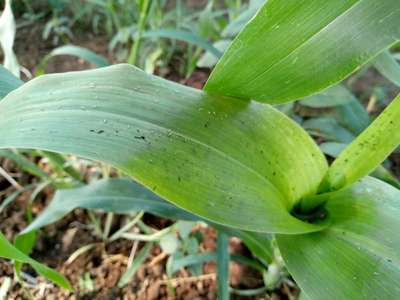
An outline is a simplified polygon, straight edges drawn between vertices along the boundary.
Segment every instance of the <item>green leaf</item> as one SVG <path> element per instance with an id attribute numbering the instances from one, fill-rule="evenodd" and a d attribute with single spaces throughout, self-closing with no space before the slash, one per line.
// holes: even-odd
<path id="1" fill-rule="evenodd" d="M 58 285 L 69 290 L 72 290 L 71 286 L 65 278 L 61 275 L 55 271 L 39 263 L 26 255 L 22 252 L 16 248 L 5 238 L 3 234 L 0 233 L 0 257 L 8 259 L 15 260 L 19 262 L 30 264 L 34 269 L 38 273 L 44 277 L 52 281 Z"/>
<path id="2" fill-rule="evenodd" d="M 62 174 L 65 172 L 67 174 L 72 178 L 78 181 L 82 181 L 81 175 L 78 170 L 76 170 L 73 166 L 69 165 L 68 164 L 67 160 L 63 155 L 56 153 L 47 151 L 43 151 L 41 154 L 48 159 L 50 164 L 55 172 L 55 173 Z"/>
<path id="3" fill-rule="evenodd" d="M 272 235 L 268 234 L 238 230 L 226 227 L 221 226 L 217 226 L 214 224 L 210 224 L 215 228 L 231 236 L 234 236 L 240 238 L 250 250 L 252 254 L 260 259 L 265 265 L 270 264 L 273 260 L 274 255 L 272 245 Z"/>
<path id="4" fill-rule="evenodd" d="M 15 151 L 9 150 L 0 150 L 0 157 L 3 157 L 11 160 L 22 168 L 24 171 L 29 173 L 33 175 L 44 179 L 48 179 L 49 177 L 44 171 L 37 166 L 37 165 L 26 158 L 21 154 Z"/>
<path id="5" fill-rule="evenodd" d="M 200 265 L 204 263 L 217 260 L 217 254 L 214 252 L 205 252 L 199 253 L 176 258 L 173 258 L 170 264 L 170 268 L 169 272 L 171 276 L 182 268 Z M 230 260 L 249 266 L 261 272 L 267 268 L 260 263 L 256 260 L 248 258 L 243 256 L 237 255 L 230 255 Z"/>
<path id="6" fill-rule="evenodd" d="M 219 300 L 229 300 L 230 296 L 229 295 L 229 264 L 230 260 L 229 249 L 229 236 L 222 232 L 217 232 L 217 273 L 218 297 Z"/>
<path id="7" fill-rule="evenodd" d="M 172 232 L 165 235 L 159 240 L 159 244 L 163 252 L 164 252 L 170 255 L 176 252 L 178 249 L 180 245 L 180 242 L 175 232 Z"/>
<path id="8" fill-rule="evenodd" d="M 371 120 L 368 113 L 364 107 L 360 103 L 357 99 L 354 99 L 348 103 L 344 105 L 338 106 L 335 108 L 336 112 L 335 117 L 340 124 L 351 131 L 353 134 L 358 135 L 370 124 Z"/>
<path id="9" fill-rule="evenodd" d="M 105 57 L 101 56 L 90 50 L 85 48 L 73 45 L 64 45 L 53 49 L 50 53 L 45 56 L 37 67 L 36 72 L 37 75 L 45 74 L 44 70 L 50 59 L 56 56 L 65 55 L 74 56 L 84 60 L 98 67 L 104 67 L 110 65 L 109 61 Z"/>
<path id="10" fill-rule="evenodd" d="M 196 219 L 196 217 L 166 202 L 159 197 L 142 186 L 128 179 L 121 179 L 110 178 L 108 179 L 103 179 L 88 185 L 72 189 L 57 190 L 55 195 L 48 207 L 22 232 L 26 233 L 57 221 L 76 208 L 97 209 L 109 212 L 124 214 L 131 214 L 138 211 L 146 211 L 166 218 L 179 219 L 187 219 L 189 220 Z"/>
<path id="11" fill-rule="evenodd" d="M 249 2 L 249 7 L 236 18 L 225 27 L 221 34 L 224 37 L 233 37 L 237 35 L 242 29 L 251 19 L 256 13 L 259 8 L 267 1 L 264 0 L 253 0 Z"/>
<path id="12" fill-rule="evenodd" d="M 307 130 L 311 134 L 318 137 L 323 137 L 325 140 L 345 143 L 349 143 L 354 139 L 354 135 L 346 129 L 337 123 L 335 119 L 327 117 L 316 117 L 318 118 L 313 118 L 306 120 L 303 124 L 303 128 Z"/>
<path id="13" fill-rule="evenodd" d="M 15 89 L 22 85 L 23 83 L 21 80 L 16 77 L 9 71 L 2 66 L 0 64 L 0 100 L 10 92 Z"/>
<path id="14" fill-rule="evenodd" d="M 315 108 L 319 108 L 334 107 L 344 105 L 349 103 L 352 101 L 357 100 L 351 92 L 342 85 L 335 85 L 318 94 L 310 96 L 300 101 L 302 105 Z"/>
<path id="15" fill-rule="evenodd" d="M 397 188 L 400 188 L 400 181 L 388 170 L 382 165 L 379 165 L 370 175 L 373 177 L 377 178 L 390 184 Z M 330 156 L 335 158 L 339 156 L 342 151 L 347 147 L 347 144 L 335 143 L 331 143 L 327 142 L 329 143 L 324 143 L 320 145 L 321 150 L 326 154 Z"/>
<path id="16" fill-rule="evenodd" d="M 392 56 L 388 50 L 383 52 L 374 60 L 374 67 L 384 76 L 398 86 L 400 86 L 400 66 L 393 56 Z"/>
<path id="17" fill-rule="evenodd" d="M 342 151 L 349 145 L 345 143 L 330 142 L 326 142 L 319 145 L 323 153 L 325 153 L 325 154 L 335 158 L 339 156 Z"/>
<path id="18" fill-rule="evenodd" d="M 222 56 L 222 52 L 215 47 L 209 42 L 201 37 L 191 32 L 175 29 L 159 29 L 157 30 L 147 31 L 142 34 L 142 38 L 165 38 L 183 41 L 197 46 L 202 48 L 208 51 L 216 57 L 218 58 Z"/>
<path id="19" fill-rule="evenodd" d="M 27 233 L 57 221 L 76 208 L 97 209 L 109 212 L 125 214 L 131 214 L 138 211 L 143 211 L 160 216 L 164 218 L 197 221 L 205 221 L 205 220 L 189 213 L 165 201 L 147 189 L 131 180 L 122 178 L 110 178 L 108 179 L 103 179 L 85 186 L 72 189 L 62 190 L 58 190 L 49 205 L 22 233 Z M 247 232 L 210 223 L 210 225 L 232 236 L 239 237 L 254 254 L 266 263 L 272 262 L 273 252 L 271 245 L 271 235 L 253 232 Z M 191 230 L 193 222 L 179 221 L 175 224 L 178 230 L 189 225 Z M 187 232 L 185 236 L 189 234 L 189 229 L 183 229 Z"/>
<path id="20" fill-rule="evenodd" d="M 378 3 L 374 0 L 300 1 L 288 1 L 272 0 L 267 2 L 233 42 L 215 68 L 204 89 L 210 93 L 270 103 L 282 103 L 301 98 L 322 90 L 338 82 L 400 39 L 400 12 L 398 8 L 398 0 L 383 0 Z"/>
<path id="21" fill-rule="evenodd" d="M 332 164 L 322 185 L 320 190 L 336 190 L 351 184 L 360 178 L 367 175 L 383 162 L 382 161 L 400 144 L 400 96 L 398 96 L 361 135 L 360 135 L 346 148 Z"/>
<path id="22" fill-rule="evenodd" d="M 211 68 L 215 66 L 218 61 L 219 56 L 218 58 L 212 53 L 210 51 L 206 51 L 200 58 L 197 63 L 197 67 L 204 68 Z M 226 49 L 232 41 L 230 40 L 220 40 L 213 44 L 213 46 L 221 52 L 221 56 Z"/>
<path id="23" fill-rule="evenodd" d="M 18 235 L 17 235 L 14 241 L 14 246 L 19 250 L 25 254 L 30 256 L 30 254 L 33 249 L 36 242 L 37 233 L 36 231 L 32 231 L 26 234 Z M 22 262 L 18 261 L 14 262 L 14 267 L 15 271 L 17 274 L 17 276 L 20 276 L 21 271 L 23 264 Z"/>
<path id="24" fill-rule="evenodd" d="M 141 265 L 145 260 L 149 254 L 151 249 L 153 245 L 152 243 L 146 243 L 145 245 L 140 251 L 134 259 L 131 264 L 127 269 L 125 273 L 123 274 L 118 282 L 118 288 L 122 288 L 126 285 L 127 285 Z"/>
<path id="25" fill-rule="evenodd" d="M 0 104 L 0 148 L 36 148 L 78 155 L 90 159 L 102 161 L 124 171 L 165 199 L 182 208 L 216 223 L 251 231 L 266 232 L 305 232 L 318 230 L 323 226 L 305 223 L 289 215 L 290 208 L 303 197 L 315 193 L 327 169 L 327 163 L 320 149 L 301 127 L 271 106 L 229 98 L 210 96 L 199 90 L 186 87 L 149 75 L 129 65 L 119 65 L 96 70 L 49 75 L 36 79 L 9 94 Z"/>
<path id="26" fill-rule="evenodd" d="M 276 238 L 282 255 L 289 271 L 309 299 L 324 299 L 328 300 L 345 299 L 400 299 L 400 290 L 398 283 L 400 279 L 400 236 L 398 232 L 400 225 L 400 191 L 393 187 L 376 179 L 366 178 L 348 188 L 329 194 L 326 208 L 331 217 L 332 222 L 330 227 L 323 231 L 316 233 L 301 235 L 277 235 Z"/>
<path id="27" fill-rule="evenodd" d="M 0 213 L 11 203 L 20 195 L 24 192 L 31 189 L 35 188 L 38 185 L 36 184 L 25 185 L 22 189 L 19 189 L 15 191 L 8 196 L 2 200 L 2 202 L 0 206 Z"/>

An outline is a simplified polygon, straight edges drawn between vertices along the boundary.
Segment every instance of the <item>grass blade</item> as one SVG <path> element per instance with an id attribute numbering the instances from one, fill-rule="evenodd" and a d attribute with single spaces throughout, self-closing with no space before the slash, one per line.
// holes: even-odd
<path id="1" fill-rule="evenodd" d="M 146 243 L 145 245 L 134 259 L 131 264 L 127 269 L 125 273 L 123 274 L 118 283 L 118 288 L 122 288 L 127 284 L 128 284 L 131 279 L 132 278 L 139 267 L 144 261 L 147 257 L 153 245 L 152 243 Z"/>
<path id="2" fill-rule="evenodd" d="M 18 261 L 22 263 L 26 263 L 31 265 L 39 274 L 52 281 L 58 285 L 69 290 L 72 290 L 71 286 L 65 278 L 61 275 L 55 271 L 41 264 L 29 257 L 9 243 L 7 239 L 0 232 L 0 256 L 5 258 Z"/>
<path id="3" fill-rule="evenodd" d="M 350 185 L 362 177 L 367 175 L 380 165 L 385 158 L 400 144 L 400 95 L 392 101 L 392 102 L 369 127 L 350 144 L 339 156 L 333 163 L 329 170 L 325 180 L 321 187 L 321 191 L 332 190 L 337 190 L 345 186 Z"/>
<path id="4" fill-rule="evenodd" d="M 205 87 L 206 91 L 214 94 L 223 95 L 275 104 L 292 101 L 318 92 L 340 81 L 396 42 L 400 39 L 400 12 L 398 8 L 398 0 L 382 0 L 377 4 L 376 0 L 298 1 L 269 0 L 259 11 L 235 39 L 213 71 Z"/>

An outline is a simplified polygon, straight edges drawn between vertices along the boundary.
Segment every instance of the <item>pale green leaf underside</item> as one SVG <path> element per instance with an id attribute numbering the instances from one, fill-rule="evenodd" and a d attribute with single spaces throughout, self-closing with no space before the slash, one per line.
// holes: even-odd
<path id="1" fill-rule="evenodd" d="M 124 178 L 108 178 L 80 187 L 72 189 L 58 190 L 50 204 L 22 233 L 26 233 L 34 231 L 57 221 L 76 208 L 96 209 L 110 212 L 124 214 L 132 214 L 139 211 L 143 211 L 161 216 L 166 218 L 173 219 L 196 221 L 205 221 L 203 219 L 187 212 L 165 201 L 147 189 L 131 180 Z M 266 234 L 238 230 L 211 223 L 210 225 L 217 228 L 232 236 L 240 237 L 252 251 L 252 253 L 267 262 L 272 261 L 272 252 L 270 244 L 271 236 Z"/>
<path id="2" fill-rule="evenodd" d="M 50 204 L 22 233 L 26 233 L 35 230 L 59 220 L 76 208 L 95 209 L 122 214 L 132 214 L 139 211 L 144 211 L 159 215 L 166 218 L 175 219 L 196 220 L 200 219 L 193 215 L 173 206 L 142 186 L 128 179 L 104 179 L 88 185 L 72 189 L 64 189 L 58 190 Z"/>
<path id="3" fill-rule="evenodd" d="M 310 96 L 302 100 L 300 103 L 305 106 L 316 108 L 334 107 L 337 106 L 345 105 L 357 100 L 351 92 L 346 88 L 342 85 L 335 85 L 321 92 L 321 93 Z"/>
<path id="4" fill-rule="evenodd" d="M 396 300 L 400 298 L 400 288 L 398 284 L 400 280 L 400 236 L 398 232 L 400 225 L 400 191 L 393 187 L 376 179 L 366 178 L 348 188 L 331 194 L 326 206 L 331 216 L 332 223 L 329 228 L 321 232 L 303 235 L 278 235 L 277 240 L 280 250 L 289 271 L 309 298 L 314 300 L 325 299 L 329 300 L 344 299 L 381 299 Z"/>
<path id="5" fill-rule="evenodd" d="M 384 76 L 395 84 L 395 85 L 400 86 L 400 66 L 399 64 L 389 51 L 383 51 L 374 61 L 374 65 L 377 70 Z"/>
<path id="6" fill-rule="evenodd" d="M 392 101 L 392 102 L 365 131 L 360 134 L 339 156 L 333 163 L 328 172 L 321 189 L 326 190 L 330 189 L 335 190 L 339 189 L 344 186 L 351 184 L 360 178 L 367 175 L 375 169 L 400 143 L 400 95 Z"/>
<path id="7" fill-rule="evenodd" d="M 71 287 L 67 280 L 61 275 L 55 271 L 47 267 L 32 259 L 16 248 L 5 238 L 3 234 L 0 233 L 0 257 L 6 258 L 11 260 L 15 260 L 19 262 L 30 264 L 39 274 L 50 280 L 54 282 L 60 286 L 71 290 Z"/>
<path id="8" fill-rule="evenodd" d="M 322 0 L 292 1 L 269 0 L 233 42 L 217 65 L 205 87 L 207 92 L 270 103 L 281 103 L 307 96 L 323 89 L 341 80 L 395 42 L 400 39 L 400 8 L 398 0 L 342 0 L 330 1 Z"/>
<path id="9" fill-rule="evenodd" d="M 0 148 L 35 148 L 74 154 L 90 159 L 106 162 L 124 171 L 162 197 L 187 210 L 217 223 L 249 230 L 264 232 L 294 233 L 318 230 L 318 226 L 304 223 L 292 217 L 288 212 L 295 202 L 307 195 L 315 193 L 327 169 L 326 160 L 316 144 L 297 124 L 270 106 L 228 98 L 210 96 L 201 91 L 179 85 L 145 73 L 129 65 L 120 65 L 96 70 L 43 76 L 32 81 L 11 93 L 0 102 Z"/>

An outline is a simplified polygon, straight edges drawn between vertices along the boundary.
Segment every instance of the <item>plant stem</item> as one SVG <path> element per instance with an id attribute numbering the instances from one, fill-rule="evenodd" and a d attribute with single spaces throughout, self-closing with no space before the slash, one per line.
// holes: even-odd
<path id="1" fill-rule="evenodd" d="M 136 31 L 133 43 L 128 60 L 128 64 L 136 65 L 137 61 L 138 52 L 140 47 L 142 35 L 143 32 L 145 27 L 148 14 L 148 10 L 150 2 L 150 0 L 142 0 L 140 3 L 140 13 L 137 31 Z"/>
<path id="2" fill-rule="evenodd" d="M 121 238 L 123 238 L 131 240 L 136 240 L 140 241 L 151 242 L 156 241 L 160 239 L 165 235 L 169 233 L 174 227 L 174 225 L 171 226 L 166 228 L 155 233 L 147 235 L 130 233 L 125 233 L 121 234 Z"/>
<path id="3" fill-rule="evenodd" d="M 108 237 L 110 233 L 111 228 L 114 215 L 112 212 L 108 212 L 107 214 L 105 223 L 102 238 L 103 236 L 103 240 L 107 240 Z"/>
<path id="4" fill-rule="evenodd" d="M 91 210 L 88 210 L 87 212 L 92 224 L 93 224 L 95 233 L 101 237 L 102 235 L 102 231 L 98 219 L 95 215 Z"/>
<path id="5" fill-rule="evenodd" d="M 135 225 L 137 224 L 144 214 L 143 212 L 139 212 L 132 220 L 125 225 L 112 235 L 109 239 L 110 242 L 115 240 L 121 237 L 122 234 L 129 230 Z"/>
<path id="6" fill-rule="evenodd" d="M 230 259 L 229 250 L 229 236 L 219 231 L 218 230 L 217 241 L 217 273 L 218 295 L 218 300 L 229 300 L 229 263 Z"/>

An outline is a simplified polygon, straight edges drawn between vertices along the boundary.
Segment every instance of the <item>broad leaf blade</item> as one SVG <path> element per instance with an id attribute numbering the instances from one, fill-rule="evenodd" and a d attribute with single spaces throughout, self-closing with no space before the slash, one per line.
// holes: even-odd
<path id="1" fill-rule="evenodd" d="M 277 241 L 282 255 L 289 271 L 309 299 L 333 299 L 399 299 L 400 291 L 398 284 L 400 277 L 400 237 L 398 233 L 400 208 L 400 190 L 373 178 L 366 178 L 348 188 L 330 194 L 326 207 L 331 216 L 332 224 L 329 228 L 321 232 L 303 235 L 277 235 Z"/>
<path id="2" fill-rule="evenodd" d="M 270 103 L 283 103 L 315 93 L 343 79 L 352 72 L 400 39 L 400 13 L 397 0 L 349 0 L 327 1 L 322 0 L 306 1 L 288 1 L 272 0 L 267 2 L 233 42 L 217 65 L 205 87 L 207 92 Z"/>
<path id="3" fill-rule="evenodd" d="M 291 216 L 288 212 L 295 203 L 304 196 L 314 193 L 327 169 L 326 160 L 316 144 L 297 124 L 270 106 L 228 98 L 210 96 L 201 91 L 179 85 L 147 74 L 129 65 L 121 65 L 90 71 L 48 75 L 34 80 L 9 94 L 0 104 L 0 122 L 1 148 L 36 148 L 74 154 L 91 159 L 103 161 L 122 170 L 158 194 L 176 205 L 216 223 L 259 232 L 300 232 L 318 230 L 319 226 L 304 223 Z"/>
<path id="4" fill-rule="evenodd" d="M 344 186 L 351 184 L 360 178 L 367 175 L 377 167 L 400 143 L 400 96 L 398 96 L 363 133 L 356 138 L 339 156 L 334 162 L 330 168 L 320 190 L 337 190 Z"/>

